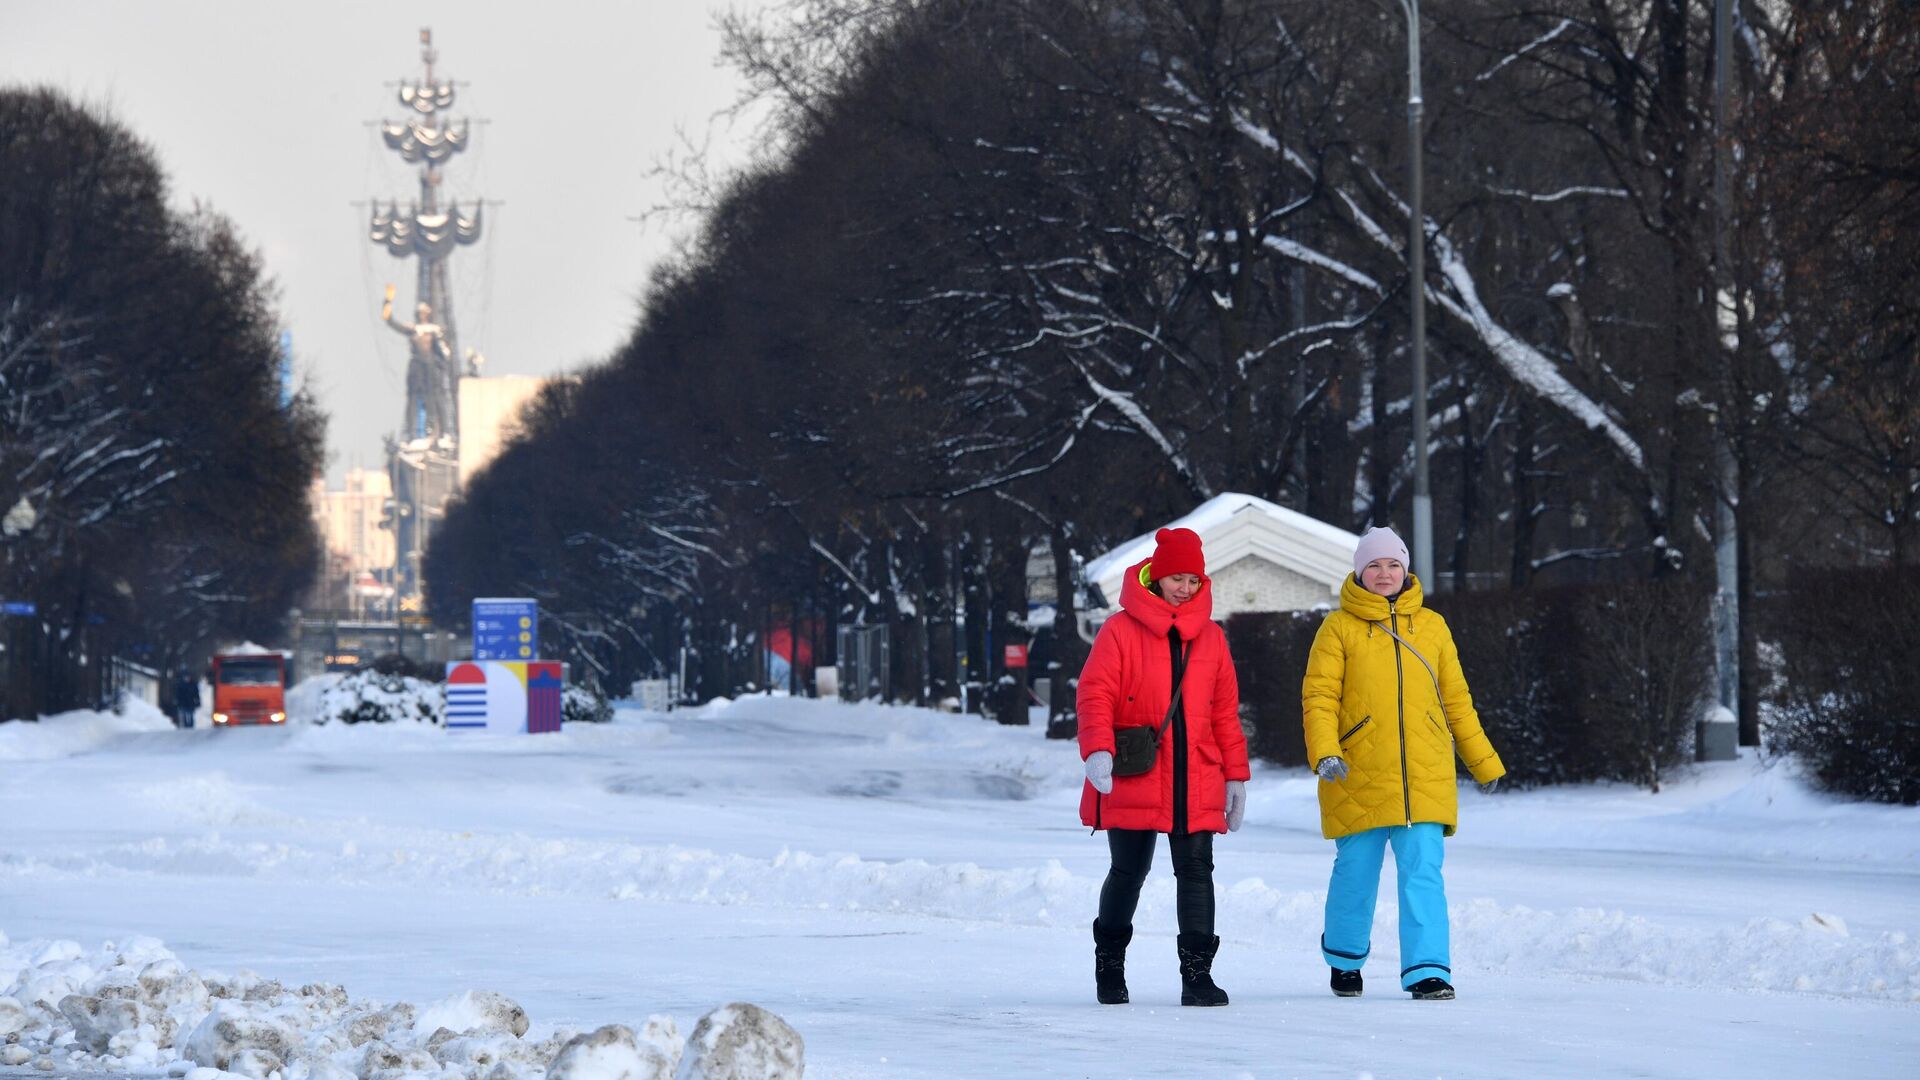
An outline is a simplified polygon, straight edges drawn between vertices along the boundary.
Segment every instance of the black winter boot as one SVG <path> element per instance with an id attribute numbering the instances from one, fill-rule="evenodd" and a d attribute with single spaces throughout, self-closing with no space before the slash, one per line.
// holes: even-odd
<path id="1" fill-rule="evenodd" d="M 1414 1000 L 1454 1000 L 1456 995 L 1454 987 L 1444 979 L 1437 977 L 1430 977 L 1419 981 L 1407 988 Z"/>
<path id="2" fill-rule="evenodd" d="M 1210 975 L 1211 965 L 1218 950 L 1220 939 L 1215 935 L 1183 933 L 1176 938 L 1182 981 L 1182 1006 L 1223 1006 L 1229 1004 L 1228 995 L 1213 982 Z"/>
<path id="3" fill-rule="evenodd" d="M 1331 968 L 1330 985 L 1335 996 L 1348 997 L 1360 996 L 1363 991 L 1363 979 L 1361 971 Z"/>
<path id="4" fill-rule="evenodd" d="M 1096 919 L 1092 927 L 1095 944 L 1095 975 L 1098 1001 L 1102 1004 L 1126 1004 L 1130 1000 L 1124 977 L 1125 953 L 1133 932 L 1131 925 L 1110 932 Z"/>

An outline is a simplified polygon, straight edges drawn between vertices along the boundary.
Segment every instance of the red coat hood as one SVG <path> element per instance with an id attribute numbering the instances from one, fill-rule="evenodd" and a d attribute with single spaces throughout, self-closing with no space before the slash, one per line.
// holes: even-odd
<path id="1" fill-rule="evenodd" d="M 1120 607 L 1158 637 L 1165 637 L 1170 627 L 1177 627 L 1182 641 L 1194 641 L 1211 620 L 1212 597 L 1210 577 L 1202 573 L 1202 586 L 1192 599 L 1177 607 L 1161 596 L 1152 592 L 1141 578 L 1152 559 L 1146 559 L 1129 568 L 1123 578 L 1120 600 Z"/>

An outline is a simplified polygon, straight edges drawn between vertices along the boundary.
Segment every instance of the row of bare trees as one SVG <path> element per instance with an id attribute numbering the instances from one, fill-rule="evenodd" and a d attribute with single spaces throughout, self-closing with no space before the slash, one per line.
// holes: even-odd
<path id="1" fill-rule="evenodd" d="M 201 656 L 212 641 L 274 640 L 317 563 L 317 541 L 307 505 L 307 482 L 321 464 L 323 423 L 304 396 L 283 402 L 273 289 L 229 222 L 204 208 L 181 214 L 169 207 L 166 179 L 149 147 L 109 117 L 49 89 L 0 88 L 0 514 L 0 595 L 9 605 L 0 625 L 0 718 L 28 717 L 105 702 L 110 657 L 167 669 Z"/>
<path id="2" fill-rule="evenodd" d="M 1408 280 L 1404 28 L 1393 4 L 1249 0 L 802 0 L 773 17 L 729 22 L 729 53 L 772 116 L 765 158 L 716 190 L 690 192 L 706 214 L 695 243 L 651 282 L 642 323 L 617 355 L 539 403 L 522 438 L 451 513 L 427 563 L 431 599 L 441 619 L 459 621 L 467 598 L 509 589 L 539 596 L 576 657 L 615 681 L 672 667 L 682 646 L 710 664 L 705 693 L 733 692 L 718 657 L 751 653 L 768 627 L 872 620 L 894 626 L 895 694 L 924 701 L 999 674 L 999 644 L 1025 639 L 1028 554 L 1049 548 L 1069 618 L 1074 564 L 1224 491 L 1249 491 L 1345 527 L 1406 522 L 1411 480 L 1408 288 L 1423 288 L 1430 316 L 1436 552 L 1442 582 L 1456 588 L 1676 576 L 1711 582 L 1717 507 L 1734 508 L 1745 598 L 1797 565 L 1915 562 L 1920 412 L 1913 281 L 1920 13 L 1902 2 L 1738 4 L 1728 130 L 1715 131 L 1712 5 L 1684 0 L 1555 0 L 1437 5 L 1425 26 L 1426 280 Z M 1722 215 L 1713 199 L 1715 146 L 1734 163 Z M 1077 668 L 1070 633 L 1053 660 Z"/>

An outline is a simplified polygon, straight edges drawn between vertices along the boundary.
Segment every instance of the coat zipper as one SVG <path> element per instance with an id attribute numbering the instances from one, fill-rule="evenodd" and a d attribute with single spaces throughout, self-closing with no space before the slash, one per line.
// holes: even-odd
<path id="1" fill-rule="evenodd" d="M 1393 645 L 1396 669 L 1396 693 L 1399 721 L 1399 738 L 1403 791 L 1403 802 L 1406 824 L 1412 826 L 1410 792 L 1410 781 L 1408 775 L 1406 725 L 1402 660 L 1399 641 L 1396 636 Z M 1397 620 L 1396 601 L 1389 599 L 1390 627 L 1397 636 Z"/>
<path id="2" fill-rule="evenodd" d="M 1190 647 L 1183 649 L 1176 629 L 1169 627 L 1170 670 L 1174 682 L 1173 691 L 1174 701 L 1170 701 L 1172 720 L 1169 732 L 1172 742 L 1169 764 L 1172 768 L 1172 805 L 1170 809 L 1170 835 L 1177 835 L 1184 831 L 1181 826 L 1188 825 L 1186 805 L 1189 785 L 1187 771 L 1190 766 L 1182 689 L 1184 669 L 1190 657 Z"/>
<path id="3" fill-rule="evenodd" d="M 1339 737 L 1337 741 L 1343 743 L 1372 721 L 1370 714 Z"/>

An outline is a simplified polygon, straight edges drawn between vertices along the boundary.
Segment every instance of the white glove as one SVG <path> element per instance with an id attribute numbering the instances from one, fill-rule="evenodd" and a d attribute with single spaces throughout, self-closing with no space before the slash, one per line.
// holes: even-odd
<path id="1" fill-rule="evenodd" d="M 1226 782 L 1227 805 L 1226 810 L 1226 820 L 1229 831 L 1237 831 L 1242 823 L 1246 807 L 1245 781 L 1230 780 Z"/>
<path id="2" fill-rule="evenodd" d="M 1337 756 L 1328 756 L 1323 758 L 1317 763 L 1315 770 L 1318 776 L 1325 782 L 1336 782 L 1344 779 L 1348 774 L 1348 768 L 1343 759 Z"/>
<path id="3" fill-rule="evenodd" d="M 1107 751 L 1094 751 L 1085 760 L 1085 769 L 1088 782 L 1101 794 L 1111 793 L 1113 785 L 1112 772 L 1113 754 Z"/>

